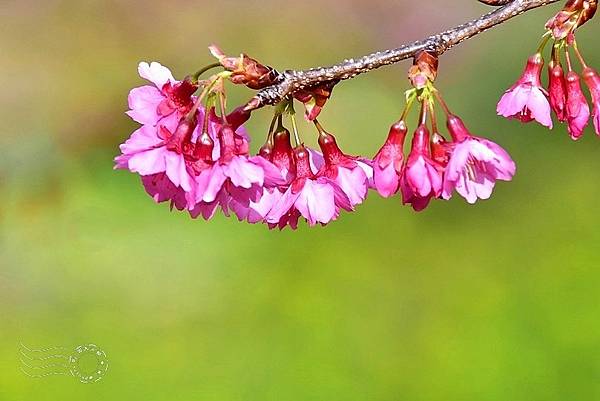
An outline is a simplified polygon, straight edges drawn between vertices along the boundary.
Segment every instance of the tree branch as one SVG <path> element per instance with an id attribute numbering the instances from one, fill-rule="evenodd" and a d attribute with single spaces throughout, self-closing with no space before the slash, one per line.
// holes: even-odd
<path id="1" fill-rule="evenodd" d="M 509 3 L 479 18 L 425 39 L 393 49 L 378 52 L 355 59 L 349 59 L 335 65 L 328 67 L 313 68 L 308 70 L 287 70 L 283 72 L 277 72 L 277 83 L 259 91 L 247 105 L 247 109 L 257 109 L 267 105 L 273 105 L 294 94 L 301 90 L 315 87 L 321 84 L 351 79 L 361 74 L 414 57 L 418 52 L 425 51 L 440 55 L 461 42 L 487 30 L 529 10 L 559 2 L 559 0 L 478 0 L 487 4 L 494 5 Z"/>

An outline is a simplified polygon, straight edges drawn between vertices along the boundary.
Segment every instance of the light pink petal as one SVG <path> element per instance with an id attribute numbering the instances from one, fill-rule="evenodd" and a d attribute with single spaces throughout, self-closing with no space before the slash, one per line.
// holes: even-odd
<path id="1" fill-rule="evenodd" d="M 531 112 L 532 117 L 542 125 L 552 129 L 553 125 L 551 114 L 551 107 L 548 100 L 547 96 L 538 88 L 533 88 L 528 99 L 527 107 Z"/>
<path id="2" fill-rule="evenodd" d="M 324 166 L 325 162 L 324 158 L 322 153 L 316 150 L 307 147 L 307 149 L 309 153 L 309 158 L 310 164 L 312 171 L 319 171 Z"/>
<path id="3" fill-rule="evenodd" d="M 363 170 L 366 176 L 371 184 L 374 177 L 374 161 L 369 159 L 363 158 L 356 160 L 357 165 Z"/>
<path id="4" fill-rule="evenodd" d="M 221 190 L 227 178 L 224 173 L 220 165 L 216 164 L 210 171 L 210 178 L 207 185 L 202 198 L 203 202 L 209 203 L 214 201 Z"/>
<path id="5" fill-rule="evenodd" d="M 312 227 L 318 223 L 326 224 L 336 217 L 336 210 L 334 192 L 331 186 L 311 180 L 306 180 L 306 183 L 294 205 L 308 222 Z"/>
<path id="6" fill-rule="evenodd" d="M 511 117 L 519 113 L 523 110 L 527 103 L 529 96 L 530 91 L 530 87 L 524 87 L 520 85 L 515 88 L 504 93 L 497 106 L 497 113 L 502 116 L 507 117 Z"/>
<path id="7" fill-rule="evenodd" d="M 421 196 L 426 196 L 431 193 L 432 188 L 430 183 L 425 161 L 423 157 L 418 157 L 411 166 L 406 168 L 406 176 L 407 182 L 411 188 L 415 191 Z"/>
<path id="8" fill-rule="evenodd" d="M 347 196 L 352 206 L 355 206 L 362 203 L 366 198 L 368 190 L 368 178 L 363 170 L 358 166 L 351 170 L 344 167 L 338 167 L 338 173 L 335 181 Z"/>
<path id="9" fill-rule="evenodd" d="M 199 175 L 195 176 L 192 183 L 193 189 L 192 191 L 194 195 L 193 199 L 194 203 L 198 203 L 202 200 L 211 180 L 213 170 L 210 168 L 201 172 Z"/>
<path id="10" fill-rule="evenodd" d="M 248 222 L 254 224 L 264 220 L 264 219 L 269 213 L 275 204 L 280 200 L 283 195 L 278 189 L 264 189 L 263 195 L 258 202 L 251 202 L 247 215 Z"/>
<path id="11" fill-rule="evenodd" d="M 276 201 L 268 214 L 265 219 L 268 223 L 275 224 L 279 223 L 283 216 L 287 214 L 294 205 L 300 194 L 300 193 L 294 194 L 290 187 L 280 198 Z"/>
<path id="12" fill-rule="evenodd" d="M 143 86 L 130 91 L 128 98 L 128 102 L 130 110 L 126 113 L 134 120 L 142 124 L 156 125 L 161 117 L 157 112 L 158 105 L 166 98 L 157 88 L 150 86 Z"/>
<path id="13" fill-rule="evenodd" d="M 431 188 L 435 196 L 439 196 L 441 192 L 442 188 L 442 177 L 438 170 L 432 165 L 431 164 L 427 164 L 427 170 L 428 176 L 431 186 Z"/>
<path id="14" fill-rule="evenodd" d="M 173 152 L 167 152 L 165 156 L 166 168 L 166 174 L 168 177 L 177 187 L 181 187 L 185 192 L 191 191 L 191 185 L 188 172 L 187 171 L 184 158 L 183 156 Z"/>
<path id="15" fill-rule="evenodd" d="M 462 197 L 466 199 L 468 203 L 472 204 L 476 203 L 477 199 L 477 195 L 476 191 L 474 187 L 474 183 L 467 177 L 467 173 L 463 172 L 460 177 L 456 183 L 455 189 Z"/>
<path id="16" fill-rule="evenodd" d="M 149 64 L 146 62 L 141 62 L 138 67 L 138 71 L 140 76 L 145 79 L 155 84 L 158 89 L 162 89 L 166 83 L 173 83 L 177 82 L 174 78 L 171 72 L 168 68 L 163 66 L 157 62 L 153 62 Z"/>
<path id="17" fill-rule="evenodd" d="M 464 169 L 470 155 L 469 150 L 469 145 L 468 140 L 457 144 L 452 154 L 446 169 L 445 179 L 450 181 L 454 181 L 458 180 Z"/>
<path id="18" fill-rule="evenodd" d="M 114 163 L 115 163 L 114 167 L 115 171 L 117 169 L 127 169 L 129 168 L 128 164 L 129 160 L 131 157 L 131 155 L 123 155 L 123 154 L 114 158 Z"/>
<path id="19" fill-rule="evenodd" d="M 475 188 L 476 194 L 479 199 L 485 200 L 490 198 L 492 194 L 493 190 L 495 186 L 495 180 L 488 177 L 484 177 L 482 183 L 476 183 Z"/>
<path id="20" fill-rule="evenodd" d="M 399 186 L 399 182 L 400 178 L 394 167 L 393 163 L 389 163 L 386 167 L 382 169 L 377 161 L 374 166 L 374 186 L 378 193 L 382 196 L 387 198 L 393 195 L 398 192 Z"/>
<path id="21" fill-rule="evenodd" d="M 249 158 L 249 161 L 261 167 L 264 173 L 264 186 L 271 187 L 283 185 L 286 183 L 286 177 L 283 175 L 281 170 L 271 162 L 260 156 L 254 156 Z"/>
<path id="22" fill-rule="evenodd" d="M 166 149 L 162 147 L 138 153 L 132 156 L 129 161 L 129 165 L 130 171 L 139 173 L 141 175 L 150 175 L 164 172 L 166 169 L 165 157 Z"/>
<path id="23" fill-rule="evenodd" d="M 264 181 L 264 172 L 261 167 L 249 161 L 246 157 L 240 156 L 234 156 L 231 161 L 223 166 L 223 171 L 230 179 L 234 186 L 245 188 L 249 188 L 254 184 L 263 185 Z"/>
<path id="24" fill-rule="evenodd" d="M 160 144 L 162 140 L 157 134 L 157 129 L 154 127 L 145 125 L 133 132 L 131 136 L 127 140 L 127 141 L 120 145 L 120 149 L 123 154 L 131 154 L 150 149 Z"/>

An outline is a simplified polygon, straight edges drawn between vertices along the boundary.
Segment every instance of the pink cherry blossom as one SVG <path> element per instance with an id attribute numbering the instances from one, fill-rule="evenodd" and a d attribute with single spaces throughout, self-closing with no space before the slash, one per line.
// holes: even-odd
<path id="1" fill-rule="evenodd" d="M 399 189 L 400 181 L 404 160 L 404 150 L 403 152 L 404 143 L 408 129 L 404 121 L 399 121 L 391 127 L 386 141 L 373 160 L 374 178 L 374 187 L 380 195 L 387 198 L 397 193 Z"/>
<path id="2" fill-rule="evenodd" d="M 593 111 L 593 121 L 595 129 L 596 134 L 600 136 L 600 76 L 597 71 L 589 67 L 586 67 L 583 72 L 583 76 L 586 83 L 590 91 L 592 97 Z"/>
<path id="3" fill-rule="evenodd" d="M 567 73 L 566 79 L 567 99 L 567 112 L 568 130 L 573 140 L 578 140 L 582 135 L 589 121 L 590 115 L 590 109 L 585 96 L 582 90 L 579 76 L 573 70 Z"/>
<path id="4" fill-rule="evenodd" d="M 475 203 L 478 199 L 488 199 L 492 193 L 496 180 L 511 181 L 516 171 L 515 164 L 508 153 L 496 143 L 483 138 L 476 137 L 471 135 L 460 118 L 449 115 L 447 125 L 454 142 L 447 145 L 451 152 L 450 159 L 445 171 L 442 195 L 444 199 L 450 199 L 454 189 L 471 204 Z"/>
<path id="5" fill-rule="evenodd" d="M 149 81 L 154 85 L 148 85 L 133 89 L 130 93 L 128 101 L 130 109 L 127 113 L 130 117 L 141 124 L 155 126 L 161 124 L 173 131 L 182 117 L 189 112 L 193 104 L 193 93 L 199 88 L 189 80 L 179 81 L 175 80 L 170 70 L 155 61 L 150 64 L 143 62 L 138 67 L 139 75 Z"/>
<path id="6" fill-rule="evenodd" d="M 440 197 L 442 189 L 442 167 L 431 158 L 430 141 L 429 133 L 425 125 L 421 125 L 416 131 L 413 138 L 411 151 L 407 159 L 406 165 L 403 171 L 401 182 L 401 186 L 404 204 L 411 204 L 415 211 L 422 211 L 427 207 L 431 199 Z"/>
<path id="7" fill-rule="evenodd" d="M 293 150 L 289 131 L 282 127 L 273 135 L 272 144 L 268 143 L 261 150 L 261 157 L 270 163 L 263 162 L 266 168 L 270 171 L 270 175 L 274 176 L 278 174 L 281 179 L 281 181 L 272 186 L 263 188 L 263 194 L 257 202 L 251 201 L 245 215 L 246 220 L 251 223 L 257 223 L 264 220 L 264 219 L 290 186 L 296 174 L 296 169 Z M 270 229 L 279 226 L 271 224 Z M 285 227 L 286 223 L 280 228 Z M 297 217 L 295 221 L 297 224 Z"/>
<path id="8" fill-rule="evenodd" d="M 325 225 L 338 218 L 341 209 L 352 211 L 351 203 L 344 191 L 332 180 L 326 177 L 315 175 L 311 168 L 309 151 L 302 145 L 294 150 L 294 157 L 296 165 L 296 176 L 292 183 L 282 196 L 275 204 L 265 219 L 270 225 L 281 227 L 288 223 L 295 228 L 299 214 L 305 218 L 310 226 L 318 224 Z"/>
<path id="9" fill-rule="evenodd" d="M 125 168 L 144 177 L 164 174 L 161 179 L 168 178 L 175 188 L 180 188 L 185 192 L 191 192 L 194 184 L 194 178 L 187 169 L 183 149 L 184 144 L 189 141 L 195 128 L 195 122 L 184 119 L 178 126 L 174 133 L 163 127 L 158 128 L 146 125 L 135 131 L 129 139 L 120 147 L 122 154 L 115 159 L 116 168 Z M 170 187 L 165 184 L 156 187 L 152 196 L 161 200 L 165 196 L 160 189 Z M 173 193 L 171 189 L 165 192 Z"/>
<path id="10" fill-rule="evenodd" d="M 497 106 L 497 111 L 499 115 L 509 118 L 516 118 L 524 122 L 529 122 L 536 119 L 540 124 L 552 129 L 551 109 L 547 97 L 547 93 L 541 83 L 541 73 L 544 63 L 543 59 L 539 53 L 529 58 L 523 74 L 520 78 L 502 97 Z"/>
<path id="11" fill-rule="evenodd" d="M 273 187 L 284 182 L 279 171 L 273 164 L 261 157 L 249 157 L 245 146 L 239 147 L 240 142 L 231 126 L 226 124 L 222 126 L 218 136 L 221 154 L 216 161 L 206 160 L 198 166 L 195 178 L 196 187 L 195 196 L 195 207 L 191 208 L 193 217 L 195 215 L 199 205 L 213 205 L 216 200 L 226 215 L 231 210 L 242 220 L 248 218 L 250 211 L 250 205 L 258 203 L 263 195 L 263 187 Z"/>
<path id="12" fill-rule="evenodd" d="M 369 181 L 373 174 L 371 166 L 372 162 L 364 159 L 359 160 L 359 158 L 346 155 L 340 150 L 334 137 L 330 134 L 322 132 L 319 138 L 319 144 L 323 153 L 325 163 L 318 173 L 319 176 L 327 177 L 338 185 L 346 195 L 350 201 L 352 207 L 362 203 L 365 199 L 367 195 L 369 187 Z"/>
<path id="13" fill-rule="evenodd" d="M 564 72 L 562 66 L 558 63 L 551 62 L 548 69 L 549 75 L 549 86 L 548 88 L 550 104 L 559 121 L 563 122 L 567 121 L 566 87 L 566 82 Z"/>

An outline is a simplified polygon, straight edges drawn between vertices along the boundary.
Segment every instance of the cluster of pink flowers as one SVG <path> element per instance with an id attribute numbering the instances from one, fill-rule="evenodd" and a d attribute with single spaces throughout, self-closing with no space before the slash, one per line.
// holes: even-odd
<path id="1" fill-rule="evenodd" d="M 551 114 L 553 112 L 560 123 L 566 123 L 572 140 L 579 140 L 592 117 L 596 134 L 600 136 L 600 77 L 597 71 L 587 65 L 578 48 L 575 39 L 575 29 L 592 16 L 590 7 L 586 1 L 570 1 L 564 9 L 546 23 L 547 32 L 537 53 L 529 57 L 524 73 L 518 80 L 501 98 L 497 107 L 498 114 L 508 118 L 516 118 L 523 122 L 535 121 L 551 129 L 553 125 Z M 582 75 L 591 95 L 593 109 L 592 112 L 582 88 L 580 76 L 574 69 L 569 50 L 574 52 L 583 67 Z M 548 66 L 548 81 L 546 90 L 542 83 L 542 71 L 545 64 L 541 52 L 552 37 L 553 41 L 551 60 Z M 564 53 L 567 69 L 566 74 L 561 62 L 561 53 Z M 592 11 L 595 12 L 595 4 Z"/>
<path id="2" fill-rule="evenodd" d="M 171 208 L 187 212 L 192 218 L 211 219 L 219 209 L 227 216 L 234 214 L 241 221 L 266 224 L 270 229 L 290 227 L 296 229 L 301 218 L 311 226 L 325 225 L 337 219 L 342 211 L 354 211 L 365 199 L 372 188 L 387 198 L 401 191 L 404 203 L 419 211 L 425 209 L 433 198 L 449 199 L 455 190 L 471 203 L 489 197 L 497 180 L 511 180 L 515 172 L 515 164 L 503 149 L 491 141 L 471 135 L 458 117 L 448 114 L 447 126 L 452 139 L 449 143 L 438 133 L 434 123 L 432 136 L 424 119 L 415 132 L 410 153 L 404 158 L 404 143 L 408 129 L 403 120 L 393 125 L 386 142 L 373 160 L 346 154 L 339 147 L 335 138 L 320 125 L 314 113 L 307 112 L 307 119 L 313 120 L 318 131 L 319 150 L 307 148 L 301 141 L 294 125 L 294 146 L 291 133 L 281 124 L 283 111 L 276 115 L 266 142 L 254 156 L 249 153 L 249 137 L 244 126 L 251 113 L 241 106 L 230 114 L 225 114 L 224 92 L 220 83 L 232 75 L 216 75 L 207 82 L 188 77 L 181 81 L 175 79 L 169 69 L 156 62 L 139 64 L 139 75 L 151 84 L 131 90 L 129 97 L 129 116 L 141 125 L 120 148 L 121 154 L 115 158 L 115 168 L 129 170 L 140 175 L 145 190 L 157 203 L 168 202 Z M 258 68 L 255 61 L 246 61 L 254 75 L 239 72 L 236 79 L 258 84 L 269 70 Z M 203 98 L 208 95 L 220 96 L 222 113 L 218 116 L 212 103 L 202 106 Z M 203 87 L 200 97 L 194 94 Z"/>
<path id="3" fill-rule="evenodd" d="M 404 204 L 410 204 L 416 212 L 426 208 L 432 199 L 451 199 L 454 190 L 472 204 L 479 199 L 489 199 L 497 180 L 511 181 L 517 168 L 507 152 L 497 144 L 487 139 L 471 135 L 461 119 L 450 113 L 447 118 L 447 126 L 452 141 L 448 141 L 436 131 L 431 136 L 426 124 L 419 125 L 414 134 L 411 149 L 406 160 L 403 151 L 407 130 L 406 122 L 400 121 L 391 127 L 387 140 L 374 159 L 374 186 L 381 196 L 389 197 L 400 191 Z"/>
<path id="4" fill-rule="evenodd" d="M 326 224 L 338 218 L 341 209 L 351 211 L 366 198 L 372 173 L 369 161 L 346 155 L 339 149 L 333 136 L 323 131 L 318 139 L 323 153 L 298 145 L 292 149 L 289 132 L 284 129 L 273 135 L 256 157 L 249 154 L 249 139 L 243 126 L 251 114 L 240 108 L 226 116 L 218 117 L 212 108 L 208 111 L 195 104 L 197 100 L 193 95 L 197 88 L 189 79 L 177 82 L 168 69 L 157 63 L 140 63 L 139 74 L 154 84 L 132 90 L 129 97 L 130 117 L 142 124 L 120 148 L 122 154 L 115 158 L 116 168 L 129 170 L 140 175 L 146 191 L 157 202 L 170 202 L 172 208 L 188 211 L 191 216 L 210 219 L 219 208 L 228 216 L 232 211 L 238 218 L 252 223 L 265 222 L 272 228 L 290 226 L 295 229 L 301 216 L 311 225 Z"/>

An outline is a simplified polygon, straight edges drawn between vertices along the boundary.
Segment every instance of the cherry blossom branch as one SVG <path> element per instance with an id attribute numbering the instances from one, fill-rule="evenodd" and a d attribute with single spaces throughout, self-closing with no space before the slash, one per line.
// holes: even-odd
<path id="1" fill-rule="evenodd" d="M 351 79 L 361 74 L 411 58 L 423 51 L 438 55 L 442 54 L 454 46 L 495 26 L 503 23 L 527 11 L 559 2 L 559 0 L 477 0 L 483 3 L 491 5 L 504 5 L 495 10 L 476 19 L 422 40 L 393 49 L 377 52 L 355 59 L 348 59 L 338 64 L 328 67 L 313 68 L 308 70 L 288 70 L 281 72 L 274 71 L 277 77 L 274 85 L 261 89 L 247 105 L 248 110 L 256 109 L 269 105 L 277 104 L 286 98 L 306 89 L 314 88 L 320 85 Z"/>

